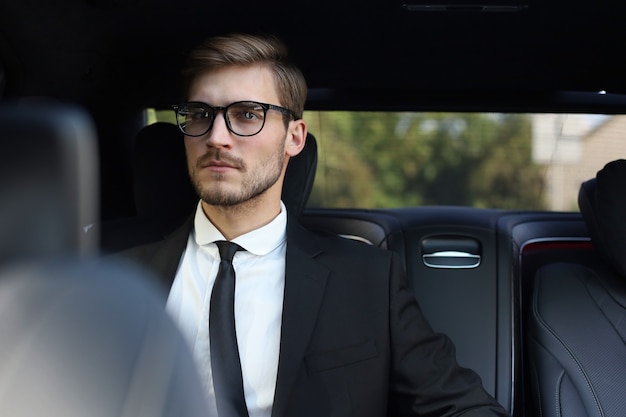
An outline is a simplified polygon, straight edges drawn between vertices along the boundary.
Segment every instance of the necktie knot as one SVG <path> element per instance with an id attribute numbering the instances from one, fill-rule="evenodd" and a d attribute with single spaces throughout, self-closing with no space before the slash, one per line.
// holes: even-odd
<path id="1" fill-rule="evenodd" d="M 235 253 L 240 250 L 245 250 L 240 246 L 234 242 L 224 241 L 215 241 L 217 246 L 220 254 L 221 260 L 226 260 L 224 261 L 232 262 Z"/>

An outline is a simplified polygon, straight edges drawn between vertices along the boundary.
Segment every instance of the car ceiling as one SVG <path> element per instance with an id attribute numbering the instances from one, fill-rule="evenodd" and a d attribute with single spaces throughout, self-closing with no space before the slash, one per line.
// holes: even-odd
<path id="1" fill-rule="evenodd" d="M 74 0 L 70 1 L 24 0 L 0 4 L 0 52 L 5 68 L 5 89 L 8 96 L 44 96 L 77 101 L 93 107 L 166 106 L 179 97 L 178 68 L 189 48 L 210 35 L 239 31 L 277 34 L 287 42 L 293 60 L 303 69 L 310 87 L 309 108 L 396 109 L 415 108 L 455 110 L 570 110 L 625 111 L 626 67 L 623 57 L 626 40 L 625 9 L 623 2 L 612 0 L 485 0 L 481 1 L 453 0 L 316 0 L 305 3 L 268 1 L 227 1 L 189 0 L 182 2 L 159 0 Z M 600 89 L 610 93 L 598 98 Z"/>

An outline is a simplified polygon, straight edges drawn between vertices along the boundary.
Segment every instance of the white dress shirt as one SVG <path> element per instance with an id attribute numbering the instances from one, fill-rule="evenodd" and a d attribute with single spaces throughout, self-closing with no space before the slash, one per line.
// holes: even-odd
<path id="1" fill-rule="evenodd" d="M 250 417 L 271 417 L 277 374 L 284 289 L 287 214 L 285 206 L 281 201 L 281 212 L 270 224 L 231 240 L 247 250 L 236 252 L 233 262 L 236 276 L 235 303 L 235 324 L 242 369 L 245 398 Z M 214 241 L 226 239 L 205 215 L 199 203 L 194 218 L 194 228 L 190 236 L 167 301 L 167 311 L 179 325 L 192 351 L 212 406 L 215 407 L 215 395 L 213 387 L 210 356 L 209 323 L 210 298 L 221 257 Z"/>

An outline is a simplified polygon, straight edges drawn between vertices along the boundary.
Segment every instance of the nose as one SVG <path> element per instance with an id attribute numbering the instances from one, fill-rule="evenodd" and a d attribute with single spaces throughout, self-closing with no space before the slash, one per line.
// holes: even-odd
<path id="1" fill-rule="evenodd" d="M 216 147 L 230 147 L 233 141 L 232 132 L 228 129 L 225 117 L 223 111 L 218 111 L 213 122 L 211 129 L 207 132 L 206 137 L 206 142 L 207 146 Z"/>

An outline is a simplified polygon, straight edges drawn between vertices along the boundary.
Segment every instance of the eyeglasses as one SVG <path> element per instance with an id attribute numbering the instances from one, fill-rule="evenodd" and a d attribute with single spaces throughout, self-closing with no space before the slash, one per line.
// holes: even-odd
<path id="1" fill-rule="evenodd" d="M 228 130 L 238 136 L 247 137 L 256 135 L 263 129 L 265 122 L 267 110 L 273 110 L 295 118 L 295 114 L 291 110 L 275 105 L 251 101 L 240 101 L 232 103 L 226 106 L 211 106 L 205 103 L 196 101 L 171 106 L 175 112 L 177 123 L 180 129 L 185 135 L 195 137 L 202 136 L 211 130 L 218 112 L 223 111 L 226 124 Z"/>

